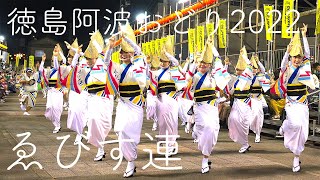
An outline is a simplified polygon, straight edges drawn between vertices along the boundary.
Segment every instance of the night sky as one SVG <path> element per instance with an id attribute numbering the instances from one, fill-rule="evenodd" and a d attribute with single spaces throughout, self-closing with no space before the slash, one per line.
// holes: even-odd
<path id="1" fill-rule="evenodd" d="M 108 24 L 113 24 L 113 14 L 115 12 L 120 10 L 120 0 L 45 0 L 41 1 L 37 0 L 0 0 L 0 35 L 4 35 L 7 41 L 10 53 L 24 52 L 26 48 L 22 46 L 31 40 L 38 39 L 45 37 L 50 37 L 60 42 L 67 41 L 71 42 L 76 37 L 78 37 L 79 43 L 87 44 L 89 40 L 89 33 L 94 30 L 94 26 L 90 27 L 83 27 L 83 26 L 76 30 L 76 36 L 72 36 L 72 16 L 73 10 L 77 8 L 84 9 L 99 9 L 97 21 L 98 28 L 102 33 L 105 31 Z M 11 34 L 11 24 L 6 24 L 14 16 L 8 17 L 10 13 L 15 7 L 19 11 L 24 10 L 25 6 L 29 11 L 36 11 L 35 22 L 33 25 L 37 32 L 27 36 L 22 36 L 21 33 L 13 36 Z M 55 10 L 62 10 L 62 21 L 67 21 L 65 34 L 60 36 L 52 34 L 45 34 L 41 31 L 44 26 L 44 12 L 51 9 L 53 6 Z M 130 5 L 125 7 L 125 10 L 131 12 L 131 22 L 134 20 L 138 13 L 144 12 L 145 9 L 149 11 L 152 5 L 152 1 L 148 0 L 131 0 Z M 113 12 L 112 15 L 106 11 L 107 8 Z M 110 17 L 109 21 L 103 18 L 105 16 Z M 122 0 L 122 1 L 124 5 L 124 0 Z M 20 43 L 25 41 L 26 43 Z"/>

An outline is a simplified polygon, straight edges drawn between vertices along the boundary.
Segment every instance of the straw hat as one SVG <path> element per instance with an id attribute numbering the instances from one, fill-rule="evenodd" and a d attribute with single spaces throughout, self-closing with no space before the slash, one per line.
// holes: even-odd
<path id="1" fill-rule="evenodd" d="M 245 46 L 241 49 L 243 51 L 241 51 L 237 62 L 236 69 L 239 70 L 243 70 L 241 71 L 245 70 L 245 69 L 247 66 L 247 64 L 244 58 L 243 57 L 243 56 L 248 57 L 247 52 Z"/>
<path id="2" fill-rule="evenodd" d="M 160 58 L 161 60 L 169 62 L 170 61 L 168 57 L 166 56 L 165 52 L 166 52 L 172 55 L 173 57 L 174 55 L 174 43 L 173 45 L 172 39 L 169 35 L 168 37 L 167 35 L 166 40 L 161 49 L 160 56 Z"/>
<path id="3" fill-rule="evenodd" d="M 159 68 L 160 66 L 160 60 L 158 56 L 156 55 L 151 55 L 150 60 L 151 58 L 151 67 L 154 68 Z"/>
<path id="4" fill-rule="evenodd" d="M 132 28 L 128 22 L 123 26 L 121 27 L 121 31 L 125 33 L 126 38 L 128 38 L 135 43 L 136 43 L 136 40 L 134 32 Z M 122 51 L 134 53 L 134 48 L 129 45 L 126 41 L 122 40 L 120 46 Z"/>
<path id="5" fill-rule="evenodd" d="M 76 38 L 72 44 L 71 45 L 72 48 L 78 49 L 79 46 L 77 38 Z M 70 49 L 69 50 L 68 54 L 72 56 L 76 55 L 75 54 L 74 50 Z"/>
<path id="6" fill-rule="evenodd" d="M 54 57 L 54 53 L 57 52 L 58 61 L 60 61 L 58 62 L 62 61 L 63 58 L 62 57 L 60 53 L 58 52 L 62 52 L 63 55 L 63 51 L 60 45 L 58 44 L 60 43 L 57 43 L 54 48 L 53 55 Z"/>
<path id="7" fill-rule="evenodd" d="M 94 59 L 98 58 L 100 53 L 101 53 L 104 47 L 104 40 L 99 30 L 97 30 L 91 35 L 89 44 L 87 48 L 84 53 L 84 56 L 89 59 Z M 99 52 L 100 50 L 101 52 Z"/>
<path id="8" fill-rule="evenodd" d="M 202 62 L 206 63 L 211 64 L 213 60 L 213 54 L 212 49 L 214 45 L 213 43 L 213 39 L 212 36 L 209 36 L 207 40 L 203 51 L 202 50 L 202 54 L 201 52 L 197 52 L 195 58 L 196 62 L 198 63 Z"/>
<path id="9" fill-rule="evenodd" d="M 290 56 L 292 57 L 296 56 L 300 56 L 303 57 L 304 55 L 303 56 L 303 51 L 300 39 L 300 32 L 299 30 L 297 34 L 296 32 L 291 42 L 290 41 L 290 46 L 291 44 L 292 48 L 290 52 Z"/>
<path id="10" fill-rule="evenodd" d="M 213 54 L 212 50 L 213 46 L 214 46 L 213 41 L 208 40 L 205 45 L 203 53 L 202 52 L 203 60 L 201 60 L 205 63 L 211 64 L 213 60 Z"/>
<path id="11" fill-rule="evenodd" d="M 252 64 L 253 68 L 258 69 L 258 63 L 257 65 L 258 60 L 258 56 L 254 54 L 254 56 L 253 54 L 250 60 L 251 64 Z"/>
<path id="12" fill-rule="evenodd" d="M 98 50 L 98 53 L 101 53 L 104 48 L 104 39 L 102 35 L 99 30 L 97 30 L 91 35 L 90 40 L 93 42 L 94 46 L 100 46 L 95 48 Z"/>
<path id="13" fill-rule="evenodd" d="M 84 53 L 84 56 L 89 59 L 94 59 L 98 58 L 99 54 L 98 51 L 94 45 L 92 41 L 92 39 L 89 43 L 89 44 L 87 48 Z"/>

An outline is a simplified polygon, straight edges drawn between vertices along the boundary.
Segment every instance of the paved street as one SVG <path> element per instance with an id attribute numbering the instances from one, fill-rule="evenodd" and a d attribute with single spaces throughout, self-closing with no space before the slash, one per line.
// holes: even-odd
<path id="1" fill-rule="evenodd" d="M 118 145 L 116 144 L 105 145 L 106 158 L 100 162 L 94 162 L 93 159 L 96 153 L 97 149 L 83 141 L 90 148 L 90 152 L 82 148 L 81 157 L 74 167 L 66 169 L 62 169 L 57 162 L 57 151 L 62 140 L 56 140 L 57 137 L 70 134 L 70 137 L 65 144 L 60 154 L 61 163 L 67 165 L 73 162 L 77 155 L 78 147 L 73 145 L 75 133 L 66 128 L 67 113 L 65 110 L 61 119 L 62 131 L 57 134 L 52 134 L 53 126 L 43 115 L 45 108 L 45 101 L 40 93 L 38 98 L 37 107 L 31 111 L 31 116 L 23 116 L 19 106 L 17 94 L 11 94 L 8 98 L 6 103 L 0 104 L 0 179 L 110 179 L 121 179 L 126 166 L 125 159 L 117 170 L 112 169 L 119 162 L 110 158 L 110 151 Z M 149 154 L 142 149 L 152 149 L 154 156 L 153 158 L 162 157 L 156 154 L 156 140 L 151 141 L 144 133 L 148 133 L 155 139 L 156 132 L 151 131 L 152 121 L 144 121 L 138 158 L 136 162 L 137 172 L 133 179 L 193 179 L 197 178 L 206 179 L 312 179 L 320 179 L 320 148 L 311 144 L 306 147 L 301 157 L 302 165 L 301 163 L 302 170 L 298 173 L 292 173 L 292 161 L 293 157 L 292 153 L 283 147 L 283 141 L 267 137 L 262 137 L 261 143 L 255 145 L 253 133 L 249 136 L 252 148 L 245 154 L 238 154 L 240 146 L 230 140 L 226 129 L 221 129 L 219 136 L 218 142 L 210 159 L 213 165 L 211 171 L 204 175 L 200 173 L 202 157 L 200 151 L 197 150 L 197 144 L 194 144 L 190 134 L 186 134 L 181 126 L 179 128 L 179 153 L 171 158 L 181 158 L 181 161 L 169 161 L 169 166 L 174 167 L 182 166 L 182 170 L 159 170 L 151 166 L 144 170 L 141 168 L 149 163 Z M 22 149 L 26 151 L 28 156 L 33 150 L 29 146 L 21 146 L 15 151 L 11 150 L 24 138 L 15 135 L 29 131 L 31 135 L 25 142 L 33 143 L 37 147 L 36 152 L 33 156 L 22 161 L 26 164 L 33 161 L 37 161 L 44 167 L 41 169 L 36 165 L 32 165 L 26 172 L 21 165 L 16 165 L 9 172 L 7 168 L 18 159 L 17 151 Z M 106 140 L 113 140 L 117 139 L 115 134 L 112 130 Z M 154 164 L 165 167 L 165 162 L 153 160 Z M 116 150 L 114 156 L 118 155 Z"/>

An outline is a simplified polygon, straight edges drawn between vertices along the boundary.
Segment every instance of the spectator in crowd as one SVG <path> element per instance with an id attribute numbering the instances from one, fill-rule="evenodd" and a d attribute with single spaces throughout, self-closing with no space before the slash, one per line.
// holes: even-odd
<path id="1" fill-rule="evenodd" d="M 3 103 L 5 102 L 6 90 L 5 78 L 1 75 L 0 76 L 0 102 Z"/>
<path id="2" fill-rule="evenodd" d="M 319 79 L 320 65 L 319 63 L 314 63 L 312 66 L 312 75 L 315 85 L 316 89 L 319 89 Z"/>
<path id="3" fill-rule="evenodd" d="M 14 78 L 10 78 L 8 82 L 8 91 L 13 92 L 11 93 L 16 93 L 15 81 Z"/>
<path id="4" fill-rule="evenodd" d="M 221 97 L 218 107 L 219 114 L 220 124 L 223 128 L 227 128 L 228 120 L 229 115 L 231 110 L 230 101 L 230 96 L 226 94 L 221 90 L 220 91 L 220 97 Z"/>
<path id="5" fill-rule="evenodd" d="M 284 109 L 285 103 L 285 99 L 282 98 L 274 94 L 270 93 L 270 102 L 269 104 L 271 108 L 275 114 L 272 118 L 274 120 L 280 120 L 280 117 Z M 274 73 L 274 77 L 271 81 L 271 87 L 273 87 L 279 78 L 280 73 L 281 69 L 279 67 Z"/>
<path id="6" fill-rule="evenodd" d="M 313 90 L 310 88 L 308 88 L 308 93 L 311 93 L 316 91 L 319 90 L 319 80 L 317 75 L 315 74 L 319 74 L 320 70 L 320 64 L 318 63 L 314 63 L 312 66 L 312 77 L 314 81 L 315 87 L 317 89 Z M 316 104 L 318 103 L 314 104 L 313 102 L 317 101 L 318 97 L 318 94 L 313 94 L 315 95 L 308 95 L 309 109 L 312 109 L 313 107 L 317 109 L 317 108 Z M 313 104 L 310 104 L 311 103 Z"/>
<path id="7" fill-rule="evenodd" d="M 318 63 L 314 63 L 312 66 L 312 74 L 316 75 L 319 79 L 320 76 L 320 64 Z"/>

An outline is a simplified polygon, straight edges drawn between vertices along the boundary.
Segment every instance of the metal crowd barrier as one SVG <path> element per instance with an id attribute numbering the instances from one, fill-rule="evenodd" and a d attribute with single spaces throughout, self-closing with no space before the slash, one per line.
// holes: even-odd
<path id="1" fill-rule="evenodd" d="M 316 133 L 316 124 L 320 124 L 320 90 L 319 90 L 312 92 L 306 96 L 316 98 L 314 101 L 309 103 L 309 105 L 314 104 L 316 104 L 317 102 L 318 105 L 317 120 L 313 120 L 312 125 L 312 135 L 310 135 L 314 137 Z"/>

